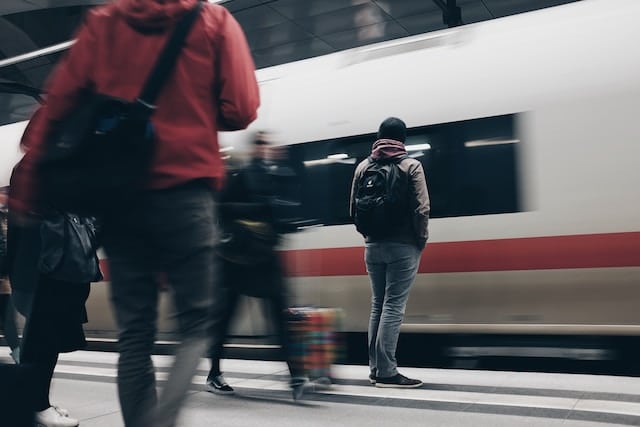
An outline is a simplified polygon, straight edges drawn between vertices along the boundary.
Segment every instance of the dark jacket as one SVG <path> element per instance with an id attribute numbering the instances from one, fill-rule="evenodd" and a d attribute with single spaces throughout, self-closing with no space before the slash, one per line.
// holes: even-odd
<path id="1" fill-rule="evenodd" d="M 187 38 L 172 75 L 159 94 L 156 113 L 151 117 L 157 133 L 156 150 L 150 172 L 149 187 L 153 189 L 171 188 L 195 179 L 205 179 L 213 186 L 220 187 L 224 174 L 224 167 L 219 153 L 218 131 L 244 129 L 256 118 L 259 104 L 259 94 L 253 61 L 242 29 L 227 9 L 207 2 Z M 38 203 L 34 167 L 41 153 L 43 144 L 55 124 L 64 118 L 78 104 L 85 89 L 129 100 L 135 99 L 167 40 L 176 21 L 196 4 L 196 0 L 120 0 L 92 9 L 77 33 L 77 41 L 55 69 L 46 88 L 48 94 L 46 103 L 32 120 L 21 142 L 28 150 L 15 182 L 16 188 L 10 201 L 10 209 L 26 213 Z"/>
<path id="2" fill-rule="evenodd" d="M 267 172 L 267 165 L 259 159 L 254 159 L 245 167 L 230 171 L 226 187 L 219 200 L 222 219 L 227 220 L 242 218 L 274 224 L 274 218 L 271 203 L 275 190 L 273 181 Z"/>
<path id="3" fill-rule="evenodd" d="M 425 175 L 422 165 L 419 161 L 411 158 L 405 158 L 398 163 L 401 172 L 408 176 L 409 187 L 408 191 L 409 201 L 409 207 L 405 221 L 398 224 L 393 224 L 394 231 L 390 236 L 383 239 L 376 239 L 365 235 L 366 242 L 387 241 L 414 244 L 423 250 L 428 239 L 428 223 L 430 208 L 430 204 Z M 380 139 L 373 144 L 371 157 L 375 160 L 391 158 L 401 156 L 406 156 L 406 150 L 401 142 L 392 140 Z M 356 168 L 352 183 L 350 202 L 350 215 L 353 219 L 355 215 L 355 208 L 356 186 L 370 162 L 367 157 Z"/>
<path id="4" fill-rule="evenodd" d="M 273 207 L 273 201 L 276 196 L 276 184 L 269 170 L 269 165 L 255 157 L 246 167 L 230 171 L 226 186 L 219 199 L 219 207 L 222 237 L 218 252 L 222 260 L 221 267 L 222 285 L 238 293 L 258 297 L 266 297 L 280 294 L 284 292 L 281 261 L 276 249 L 280 239 L 280 235 Z M 255 225 L 248 227 L 239 227 L 236 221 L 250 220 Z"/>

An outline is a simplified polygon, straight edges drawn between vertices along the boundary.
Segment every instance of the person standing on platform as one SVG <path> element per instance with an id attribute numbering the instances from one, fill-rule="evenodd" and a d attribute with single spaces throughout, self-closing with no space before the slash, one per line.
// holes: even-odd
<path id="1" fill-rule="evenodd" d="M 224 169 L 218 146 L 218 132 L 245 129 L 256 117 L 260 100 L 254 65 L 243 31 L 229 11 L 220 5 L 202 2 L 196 19 L 188 34 L 172 71 L 159 93 L 151 120 L 155 129 L 155 148 L 145 186 L 133 203 L 115 208 L 113 214 L 103 219 L 103 246 L 108 258 L 111 283 L 111 298 L 119 331 L 118 394 L 126 427 L 167 427 L 176 425 L 181 407 L 200 359 L 210 344 L 210 324 L 216 293 L 214 250 L 217 243 L 214 194 L 223 185 Z M 136 98 L 177 22 L 201 3 L 197 0 L 117 0 L 90 10 L 76 36 L 75 43 L 56 68 L 46 87 L 47 99 L 41 111 L 44 118 L 32 134 L 34 145 L 43 144 L 56 124 L 80 103 L 86 90 L 132 101 Z M 181 342 L 163 392 L 157 397 L 154 367 L 151 358 L 156 332 L 158 289 L 155 278 L 158 273 L 165 273 L 172 292 Z M 34 171 L 41 150 L 33 149 L 23 174 L 16 182 L 16 197 L 10 201 L 10 209 L 23 214 L 28 213 L 38 194 Z"/>
<path id="2" fill-rule="evenodd" d="M 368 334 L 370 377 L 370 382 L 378 387 L 414 388 L 423 385 L 420 380 L 407 378 L 398 372 L 396 356 L 397 343 L 410 289 L 416 277 L 422 252 L 428 239 L 428 223 L 430 204 L 425 175 L 422 165 L 419 161 L 408 157 L 404 143 L 406 139 L 406 124 L 398 118 L 390 117 L 381 123 L 370 156 L 357 166 L 353 178 L 350 202 L 350 213 L 358 230 L 365 238 L 365 261 L 371 284 L 372 292 L 370 319 Z"/>

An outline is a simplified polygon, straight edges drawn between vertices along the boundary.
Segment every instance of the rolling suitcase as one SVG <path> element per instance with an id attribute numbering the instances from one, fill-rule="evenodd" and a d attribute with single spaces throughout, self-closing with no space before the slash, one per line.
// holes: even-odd
<path id="1" fill-rule="evenodd" d="M 344 345 L 340 332 L 343 314 L 341 309 L 307 307 L 295 307 L 289 309 L 289 325 L 292 362 L 313 381 L 319 384 L 329 385 L 331 381 L 331 365 L 342 358 Z"/>

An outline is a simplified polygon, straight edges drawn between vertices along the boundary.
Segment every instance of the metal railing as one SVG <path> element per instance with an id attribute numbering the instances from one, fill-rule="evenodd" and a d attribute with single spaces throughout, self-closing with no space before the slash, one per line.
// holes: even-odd
<path id="1" fill-rule="evenodd" d="M 10 66 L 19 63 L 24 62 L 63 51 L 69 48 L 76 40 L 71 40 L 66 42 L 61 43 L 44 48 L 19 55 L 13 57 L 0 60 L 0 68 Z"/>

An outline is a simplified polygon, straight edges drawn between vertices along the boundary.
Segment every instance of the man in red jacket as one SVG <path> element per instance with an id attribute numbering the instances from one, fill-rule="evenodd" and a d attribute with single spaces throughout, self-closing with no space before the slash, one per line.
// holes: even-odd
<path id="1" fill-rule="evenodd" d="M 259 99 L 254 65 L 242 29 L 225 7 L 206 3 L 191 30 L 170 77 L 161 90 L 152 119 L 157 135 L 146 191 L 132 204 L 118 207 L 116 216 L 106 221 L 104 243 L 109 260 L 112 302 L 119 329 L 118 391 L 124 420 L 127 427 L 148 426 L 173 426 L 199 360 L 208 345 L 209 326 L 215 290 L 214 247 L 216 240 L 213 191 L 221 187 L 224 171 L 219 152 L 217 131 L 245 129 L 256 117 Z M 38 194 L 33 167 L 53 126 L 77 106 L 82 92 L 87 89 L 128 100 L 135 99 L 176 23 L 199 0 L 118 0 L 91 10 L 77 33 L 77 41 L 55 70 L 48 83 L 46 104 L 30 124 L 21 142 L 28 151 L 14 175 L 10 209 L 19 216 L 38 208 Z M 179 331 L 182 341 L 163 393 L 157 399 L 153 364 L 150 357 L 155 339 L 158 291 L 154 278 L 157 272 L 165 272 L 173 291 Z"/>

